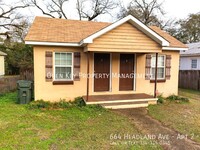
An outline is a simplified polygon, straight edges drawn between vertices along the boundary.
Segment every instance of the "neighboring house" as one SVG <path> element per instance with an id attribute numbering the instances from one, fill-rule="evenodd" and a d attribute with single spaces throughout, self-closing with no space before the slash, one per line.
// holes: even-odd
<path id="1" fill-rule="evenodd" d="M 181 51 L 180 54 L 180 70 L 200 70 L 200 42 L 196 43 L 191 43 L 186 45 L 190 48 L 189 49 L 188 51 Z"/>
<path id="2" fill-rule="evenodd" d="M 5 62 L 4 64 L 5 60 L 5 57 L 7 54 L 1 51 L 0 52 L 0 76 L 3 75 L 5 75 Z"/>
<path id="3" fill-rule="evenodd" d="M 56 19 L 42 17 L 36 17 L 25 39 L 26 43 L 34 46 L 34 78 L 35 100 L 41 99 L 53 101 L 57 101 L 61 99 L 72 99 L 82 95 L 88 104 L 101 104 L 109 108 L 145 107 L 149 104 L 155 104 L 157 99 L 152 96 L 158 93 L 165 95 L 178 94 L 179 50 L 187 50 L 187 46 L 185 45 L 157 27 L 148 27 L 132 16 L 128 16 L 114 23 L 107 23 L 72 20 Z M 157 68 L 157 79 L 155 76 L 155 68 Z M 113 102 L 115 102 L 115 106 L 111 106 Z M 156 57 L 158 61 L 156 66 Z"/>

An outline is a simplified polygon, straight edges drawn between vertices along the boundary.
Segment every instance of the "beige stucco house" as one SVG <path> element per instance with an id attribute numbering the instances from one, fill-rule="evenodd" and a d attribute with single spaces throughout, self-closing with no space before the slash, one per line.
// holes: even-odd
<path id="1" fill-rule="evenodd" d="M 187 46 L 160 29 L 154 26 L 148 27 L 132 16 L 128 16 L 114 23 L 93 22 L 85 21 L 57 19 L 42 17 L 36 17 L 25 39 L 26 43 L 34 46 L 34 78 L 35 100 L 42 99 L 52 101 L 57 101 L 61 99 L 71 100 L 82 95 L 87 104 L 101 104 L 108 108 L 118 108 L 143 107 L 157 102 L 156 95 L 161 94 L 165 96 L 178 93 L 179 50 L 187 50 Z"/>
<path id="2" fill-rule="evenodd" d="M 5 75 L 5 57 L 7 54 L 1 51 L 0 52 L 0 76 Z"/>

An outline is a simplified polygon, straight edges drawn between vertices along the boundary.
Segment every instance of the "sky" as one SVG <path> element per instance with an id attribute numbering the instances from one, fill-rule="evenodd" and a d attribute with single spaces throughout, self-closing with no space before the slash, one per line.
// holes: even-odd
<path id="1" fill-rule="evenodd" d="M 173 18 L 182 19 L 187 18 L 188 15 L 192 13 L 196 13 L 200 12 L 200 0 L 165 0 L 163 6 L 165 11 L 166 11 L 168 19 L 169 18 Z"/>
<path id="2" fill-rule="evenodd" d="M 163 0 L 165 1 L 161 0 L 158 0 L 158 2 L 163 2 L 163 9 L 164 9 L 166 13 L 166 17 L 169 19 L 174 18 L 178 19 L 182 19 L 187 18 L 188 14 L 200 12 L 200 0 Z M 126 5 L 132 0 L 123 0 L 124 4 Z"/>
<path id="3" fill-rule="evenodd" d="M 159 2 L 163 2 L 163 8 L 166 13 L 164 17 L 165 17 L 166 20 L 173 19 L 182 19 L 187 18 L 188 15 L 192 13 L 195 13 L 200 12 L 200 0 L 162 0 L 158 0 Z M 35 16 L 42 16 L 42 14 L 38 9 L 30 8 L 29 9 L 20 11 L 20 13 L 30 16 L 34 16 L 32 18 Z M 108 15 L 104 15 L 104 16 L 99 17 L 98 21 L 112 22 L 117 20 L 116 19 L 116 18 L 112 16 Z M 70 13 L 73 11 L 69 10 L 68 14 L 70 19 L 78 19 L 77 16 L 74 16 L 74 13 Z M 125 6 L 129 5 L 127 4 L 132 0 L 121 0 L 123 5 Z M 3 1 L 8 3 L 9 2 L 14 3 L 20 0 L 3 0 Z M 75 8 L 75 5 L 71 4 L 70 8 Z M 71 0 L 73 4 L 73 2 L 75 0 Z M 41 0 L 37 0 L 39 1 Z"/>

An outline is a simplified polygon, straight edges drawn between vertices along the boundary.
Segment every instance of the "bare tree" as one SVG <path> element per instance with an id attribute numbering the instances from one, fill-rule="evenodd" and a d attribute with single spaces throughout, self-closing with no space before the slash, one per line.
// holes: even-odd
<path id="1" fill-rule="evenodd" d="M 5 38 L 8 42 L 10 40 L 14 32 L 18 31 L 22 32 L 24 29 L 24 24 L 18 22 L 24 17 L 22 16 L 16 12 L 17 10 L 25 8 L 29 6 L 29 5 L 20 4 L 20 5 L 13 6 L 5 4 L 2 0 L 0 2 L 0 36 L 4 36 L 4 40 Z"/>
<path id="2" fill-rule="evenodd" d="M 83 19 L 88 19 L 86 20 L 90 21 L 94 19 L 98 16 L 104 14 L 110 14 L 111 16 L 110 12 L 118 6 L 117 2 L 115 2 L 112 0 L 77 0 L 77 8 L 80 20 Z M 90 6 L 88 9 L 87 6 Z"/>
<path id="3" fill-rule="evenodd" d="M 161 25 L 161 21 L 158 17 L 158 15 L 164 15 L 165 13 L 162 7 L 163 3 L 158 3 L 158 0 L 149 0 L 151 1 L 145 0 L 132 0 L 127 9 L 123 7 L 121 9 L 120 13 L 118 14 L 118 18 L 122 18 L 130 14 L 137 18 L 146 25 L 155 25 L 159 26 Z"/>
<path id="4" fill-rule="evenodd" d="M 50 1 L 46 0 L 46 1 L 44 0 L 43 3 L 39 0 L 29 0 L 31 1 L 27 0 L 29 1 L 25 1 L 25 3 L 30 4 L 32 6 L 34 6 L 40 10 L 43 14 L 53 18 L 63 18 L 67 19 L 66 13 L 64 11 L 64 4 L 69 1 L 67 0 L 52 0 Z"/>
<path id="5" fill-rule="evenodd" d="M 22 18 L 21 18 L 17 25 L 19 27 L 14 27 L 10 26 L 12 27 L 10 28 L 12 32 L 10 34 L 12 38 L 12 41 L 19 41 L 24 42 L 24 39 L 28 32 L 29 26 L 30 28 L 30 24 L 29 20 L 24 17 Z"/>
<path id="6" fill-rule="evenodd" d="M 117 3 L 112 0 L 72 0 L 74 1 L 66 0 L 42 0 L 44 1 L 36 0 L 26 0 L 26 3 L 39 9 L 43 14 L 53 18 L 61 18 L 68 19 L 69 14 L 66 14 L 69 12 L 68 9 L 72 9 L 70 4 L 76 4 L 76 8 L 74 8 L 74 13 L 72 14 L 78 15 L 80 20 L 85 19 L 89 20 L 89 21 L 93 20 L 97 17 L 103 14 L 110 14 L 111 11 L 118 6 Z"/>

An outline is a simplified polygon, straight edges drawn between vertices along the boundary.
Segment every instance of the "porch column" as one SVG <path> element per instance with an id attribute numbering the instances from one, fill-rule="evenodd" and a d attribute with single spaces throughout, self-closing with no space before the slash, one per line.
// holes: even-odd
<path id="1" fill-rule="evenodd" d="M 154 92 L 154 98 L 158 97 L 157 96 L 156 91 L 157 93 L 157 75 L 158 61 L 158 53 L 156 53 L 156 57 L 155 68 L 155 79 Z"/>
<path id="2" fill-rule="evenodd" d="M 89 73 L 90 67 L 89 69 L 90 65 L 90 53 L 88 50 L 87 55 L 87 98 L 86 98 L 88 102 L 89 98 Z"/>

